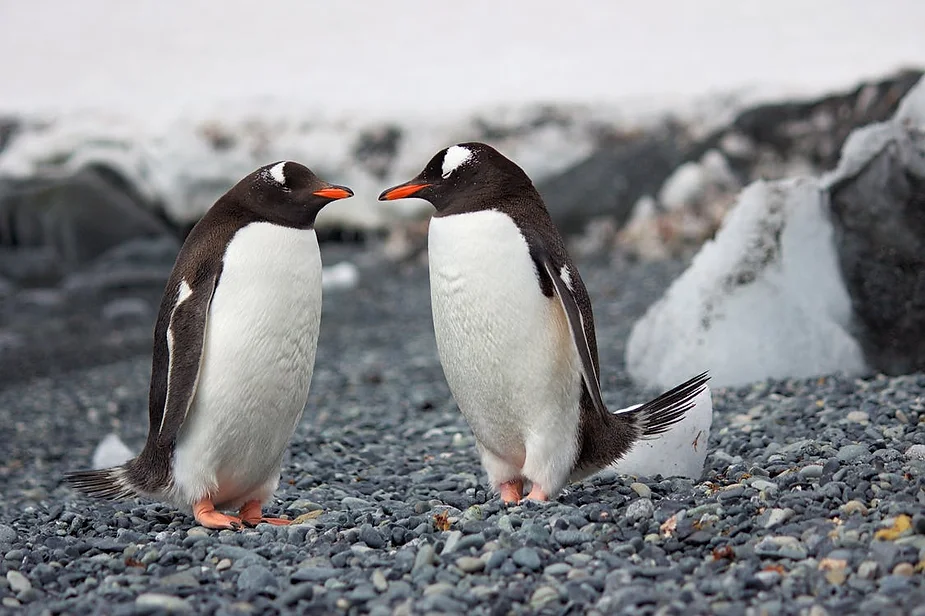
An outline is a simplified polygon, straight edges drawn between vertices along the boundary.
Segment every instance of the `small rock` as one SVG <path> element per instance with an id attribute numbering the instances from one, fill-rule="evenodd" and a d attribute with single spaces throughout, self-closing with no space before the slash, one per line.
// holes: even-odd
<path id="1" fill-rule="evenodd" d="M 371 548 L 380 549 L 384 547 L 386 543 L 381 534 L 378 530 L 370 526 L 367 525 L 360 529 L 359 539 L 365 543 Z"/>
<path id="2" fill-rule="evenodd" d="M 751 486 L 756 489 L 760 491 L 772 493 L 778 492 L 779 488 L 777 484 L 767 480 L 762 479 L 758 479 L 751 482 Z"/>
<path id="3" fill-rule="evenodd" d="M 187 571 L 182 571 L 165 576 L 157 580 L 158 584 L 162 586 L 168 586 L 186 588 L 194 588 L 199 586 L 199 582 L 192 574 Z"/>
<path id="4" fill-rule="evenodd" d="M 823 473 L 823 465 L 807 465 L 800 470 L 800 474 L 802 478 L 809 479 L 813 479 L 821 477 Z"/>
<path id="5" fill-rule="evenodd" d="M 630 485 L 630 487 L 639 497 L 644 498 L 651 498 L 651 490 L 646 484 L 635 482 Z"/>
<path id="6" fill-rule="evenodd" d="M 11 570 L 6 573 L 6 578 L 9 584 L 10 588 L 14 593 L 18 593 L 30 590 L 32 586 L 31 582 L 22 574 L 19 571 Z"/>
<path id="7" fill-rule="evenodd" d="M 416 555 L 412 571 L 413 572 L 418 570 L 425 566 L 433 564 L 435 551 L 433 546 L 429 544 L 423 544 L 419 549 Z"/>
<path id="8" fill-rule="evenodd" d="M 535 549 L 524 547 L 515 551 L 512 556 L 514 563 L 522 567 L 536 571 L 541 568 L 541 560 Z"/>
<path id="9" fill-rule="evenodd" d="M 793 537 L 787 536 L 769 536 L 762 539 L 754 548 L 756 554 L 760 556 L 768 556 L 785 558 L 789 558 L 795 560 L 801 560 L 807 558 L 807 552 L 805 548 L 799 540 Z"/>
<path id="10" fill-rule="evenodd" d="M 553 533 L 553 538 L 562 546 L 566 547 L 579 545 L 590 542 L 594 539 L 589 533 L 580 531 L 564 530 L 560 530 Z"/>
<path id="11" fill-rule="evenodd" d="M 544 575 L 553 576 L 564 575 L 569 573 L 573 569 L 570 565 L 566 563 L 555 563 L 546 567 L 543 571 Z"/>
<path id="12" fill-rule="evenodd" d="M 378 569 L 373 572 L 371 577 L 371 581 L 375 589 L 380 593 L 385 592 L 388 588 L 388 582 L 386 577 L 382 570 Z"/>
<path id="13" fill-rule="evenodd" d="M 485 561 L 479 558 L 468 556 L 460 557 L 456 562 L 456 566 L 461 570 L 467 573 L 471 573 L 481 571 L 485 566 Z"/>
<path id="14" fill-rule="evenodd" d="M 905 452 L 905 457 L 909 460 L 914 460 L 925 461 L 925 445 L 921 444 L 914 444 L 908 448 Z"/>
<path id="15" fill-rule="evenodd" d="M 196 526 L 187 530 L 187 536 L 195 537 L 199 537 L 210 536 L 211 532 L 209 529 L 200 526 Z"/>
<path id="16" fill-rule="evenodd" d="M 17 538 L 17 532 L 11 527 L 4 524 L 0 524 L 0 549 L 5 550 L 9 549 Z"/>
<path id="17" fill-rule="evenodd" d="M 868 413 L 861 411 L 856 410 L 849 412 L 846 416 L 846 421 L 853 422 L 863 424 L 869 423 L 869 417 Z"/>
<path id="18" fill-rule="evenodd" d="M 868 513 L 868 508 L 861 502 L 857 500 L 849 500 L 839 508 L 846 515 L 850 515 L 855 513 L 859 513 L 866 516 Z"/>
<path id="19" fill-rule="evenodd" d="M 275 576 L 265 567 L 261 565 L 251 565 L 243 570 L 239 575 L 236 585 L 239 591 L 262 591 L 268 588 L 277 589 L 279 584 Z"/>
<path id="20" fill-rule="evenodd" d="M 915 569 L 913 565 L 907 562 L 897 563 L 892 572 L 893 575 L 898 575 L 910 577 L 915 573 Z"/>
<path id="21" fill-rule="evenodd" d="M 836 456 L 839 461 L 844 462 L 852 461 L 870 453 L 868 445 L 855 444 L 842 446 Z"/>
<path id="22" fill-rule="evenodd" d="M 279 597 L 279 602 L 283 605 L 289 606 L 294 605 L 303 600 L 309 601 L 313 598 L 314 592 L 314 584 L 307 582 L 295 585 Z"/>
<path id="23" fill-rule="evenodd" d="M 441 550 L 441 554 L 450 554 L 455 550 L 457 545 L 462 538 L 462 531 L 451 531 L 447 533 L 446 542 L 442 551 Z"/>
<path id="24" fill-rule="evenodd" d="M 138 596 L 135 601 L 136 606 L 141 608 L 166 610 L 168 613 L 185 612 L 191 612 L 192 609 L 188 602 L 176 596 L 158 593 L 145 593 Z"/>
<path id="25" fill-rule="evenodd" d="M 875 561 L 864 561 L 858 566 L 857 575 L 863 579 L 873 579 L 876 575 L 879 564 Z"/>
<path id="26" fill-rule="evenodd" d="M 555 589 L 548 586 L 541 586 L 534 592 L 530 600 L 530 607 L 537 610 L 549 602 L 558 600 L 558 593 Z"/>
<path id="27" fill-rule="evenodd" d="M 364 499 L 353 497 L 344 497 L 341 502 L 343 506 L 349 510 L 365 509 L 373 507 L 372 503 Z"/>
<path id="28" fill-rule="evenodd" d="M 641 519 L 645 519 L 652 518 L 654 514 L 654 506 L 651 500 L 646 498 L 640 498 L 631 502 L 626 508 L 624 516 L 628 521 L 635 521 Z"/>
<path id="29" fill-rule="evenodd" d="M 222 558 L 216 565 L 216 571 L 224 571 L 230 569 L 232 565 L 232 561 L 227 558 Z"/>
<path id="30" fill-rule="evenodd" d="M 794 515 L 794 510 L 787 508 L 783 509 L 777 508 L 773 508 L 767 512 L 767 518 L 763 523 L 764 528 L 769 529 L 784 523 Z"/>

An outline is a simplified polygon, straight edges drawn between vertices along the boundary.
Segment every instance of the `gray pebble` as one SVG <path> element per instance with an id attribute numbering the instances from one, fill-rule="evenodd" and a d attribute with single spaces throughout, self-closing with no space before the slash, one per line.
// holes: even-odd
<path id="1" fill-rule="evenodd" d="M 910 460 L 914 460 L 925 461 L 925 445 L 921 444 L 914 444 L 906 449 L 905 454 L 906 459 Z"/>
<path id="2" fill-rule="evenodd" d="M 464 556 L 456 560 L 456 566 L 461 570 L 467 573 L 471 573 L 483 570 L 485 567 L 485 561 L 479 558 L 468 556 Z"/>
<path id="3" fill-rule="evenodd" d="M 279 584 L 275 576 L 266 567 L 259 565 L 252 565 L 242 570 L 238 577 L 236 585 L 239 591 L 262 591 L 269 588 L 276 589 Z"/>
<path id="4" fill-rule="evenodd" d="M 143 593 L 136 598 L 135 605 L 140 608 L 164 610 L 169 613 L 176 613 L 193 612 L 192 608 L 186 600 L 176 596 L 158 593 Z"/>
<path id="5" fill-rule="evenodd" d="M 4 524 L 0 524 L 0 550 L 8 550 L 17 539 L 17 532 L 11 527 Z"/>
<path id="6" fill-rule="evenodd" d="M 823 473 L 823 465 L 807 465 L 800 470 L 800 474 L 803 478 L 810 479 L 815 479 L 821 477 Z"/>
<path id="7" fill-rule="evenodd" d="M 870 453 L 868 445 L 858 444 L 851 444 L 843 446 L 839 449 L 836 457 L 839 461 L 844 462 L 853 461 L 864 456 L 866 456 Z"/>
<path id="8" fill-rule="evenodd" d="M 533 570 L 539 570 L 541 566 L 541 561 L 539 556 L 534 548 L 524 547 L 515 551 L 512 555 L 512 560 L 518 565 L 525 568 Z"/>
<path id="9" fill-rule="evenodd" d="M 654 513 L 654 506 L 651 500 L 646 498 L 638 498 L 630 503 L 626 508 L 624 514 L 624 518 L 629 521 L 635 521 L 641 519 L 648 519 L 653 517 Z"/>
<path id="10" fill-rule="evenodd" d="M 630 485 L 630 487 L 639 497 L 644 498 L 651 498 L 652 493 L 650 488 L 646 484 L 635 482 Z"/>
<path id="11" fill-rule="evenodd" d="M 566 547 L 579 545 L 590 542 L 594 539 L 590 534 L 580 531 L 560 530 L 553 533 L 553 539 L 559 544 Z"/>
<path id="12" fill-rule="evenodd" d="M 17 570 L 11 570 L 6 573 L 6 578 L 9 584 L 10 589 L 15 593 L 20 593 L 31 589 L 32 585 L 28 578 L 27 578 Z"/>
<path id="13" fill-rule="evenodd" d="M 368 525 L 364 525 L 359 534 L 359 539 L 365 543 L 371 548 L 380 549 L 384 547 L 386 543 L 381 534 L 378 530 Z"/>

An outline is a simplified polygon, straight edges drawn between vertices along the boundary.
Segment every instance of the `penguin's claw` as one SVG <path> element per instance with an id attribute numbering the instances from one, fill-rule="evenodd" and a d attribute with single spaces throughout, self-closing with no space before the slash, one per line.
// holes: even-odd
<path id="1" fill-rule="evenodd" d="M 500 484 L 499 489 L 501 499 L 506 504 L 514 504 L 519 503 L 522 498 L 523 482 L 521 479 L 515 479 Z"/>
<path id="2" fill-rule="evenodd" d="M 225 515 L 215 510 L 213 503 L 209 500 L 204 500 L 195 504 L 193 508 L 194 517 L 199 524 L 206 528 L 220 530 L 224 529 L 237 530 L 241 528 L 242 520 L 238 517 Z"/>
<path id="3" fill-rule="evenodd" d="M 254 500 L 244 504 L 239 513 L 241 519 L 247 527 L 252 528 L 261 523 L 265 523 L 277 526 L 291 525 L 293 520 L 271 517 L 266 517 L 262 516 L 262 509 L 260 501 Z"/>

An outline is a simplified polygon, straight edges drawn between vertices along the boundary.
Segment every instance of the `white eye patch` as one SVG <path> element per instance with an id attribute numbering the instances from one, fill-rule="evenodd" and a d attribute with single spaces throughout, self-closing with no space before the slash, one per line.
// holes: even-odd
<path id="1" fill-rule="evenodd" d="M 456 145 L 447 149 L 444 158 L 442 165 L 442 176 L 445 180 L 457 169 L 472 158 L 472 153 L 468 148 Z"/>
<path id="2" fill-rule="evenodd" d="M 272 167 L 269 171 L 269 174 L 271 178 L 282 186 L 286 187 L 286 179 L 284 171 L 285 162 L 280 162 Z"/>

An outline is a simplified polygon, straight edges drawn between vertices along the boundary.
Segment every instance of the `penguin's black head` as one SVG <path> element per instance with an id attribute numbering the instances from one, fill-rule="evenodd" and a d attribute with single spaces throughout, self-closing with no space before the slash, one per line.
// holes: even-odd
<path id="1" fill-rule="evenodd" d="M 299 163 L 291 161 L 281 161 L 261 167 L 245 178 L 229 191 L 228 195 L 244 207 L 258 215 L 262 219 L 272 223 L 290 227 L 305 228 L 311 227 L 322 208 L 332 201 L 353 196 L 353 192 L 348 187 L 330 184 L 320 179 L 307 167 Z"/>
<path id="2" fill-rule="evenodd" d="M 497 200 L 507 195 L 515 195 L 534 190 L 532 183 L 523 170 L 492 147 L 482 143 L 470 142 L 455 145 L 438 152 L 419 175 L 409 181 L 386 190 L 379 197 L 380 201 L 414 197 L 426 200 L 434 206 L 438 216 L 492 208 Z"/>

